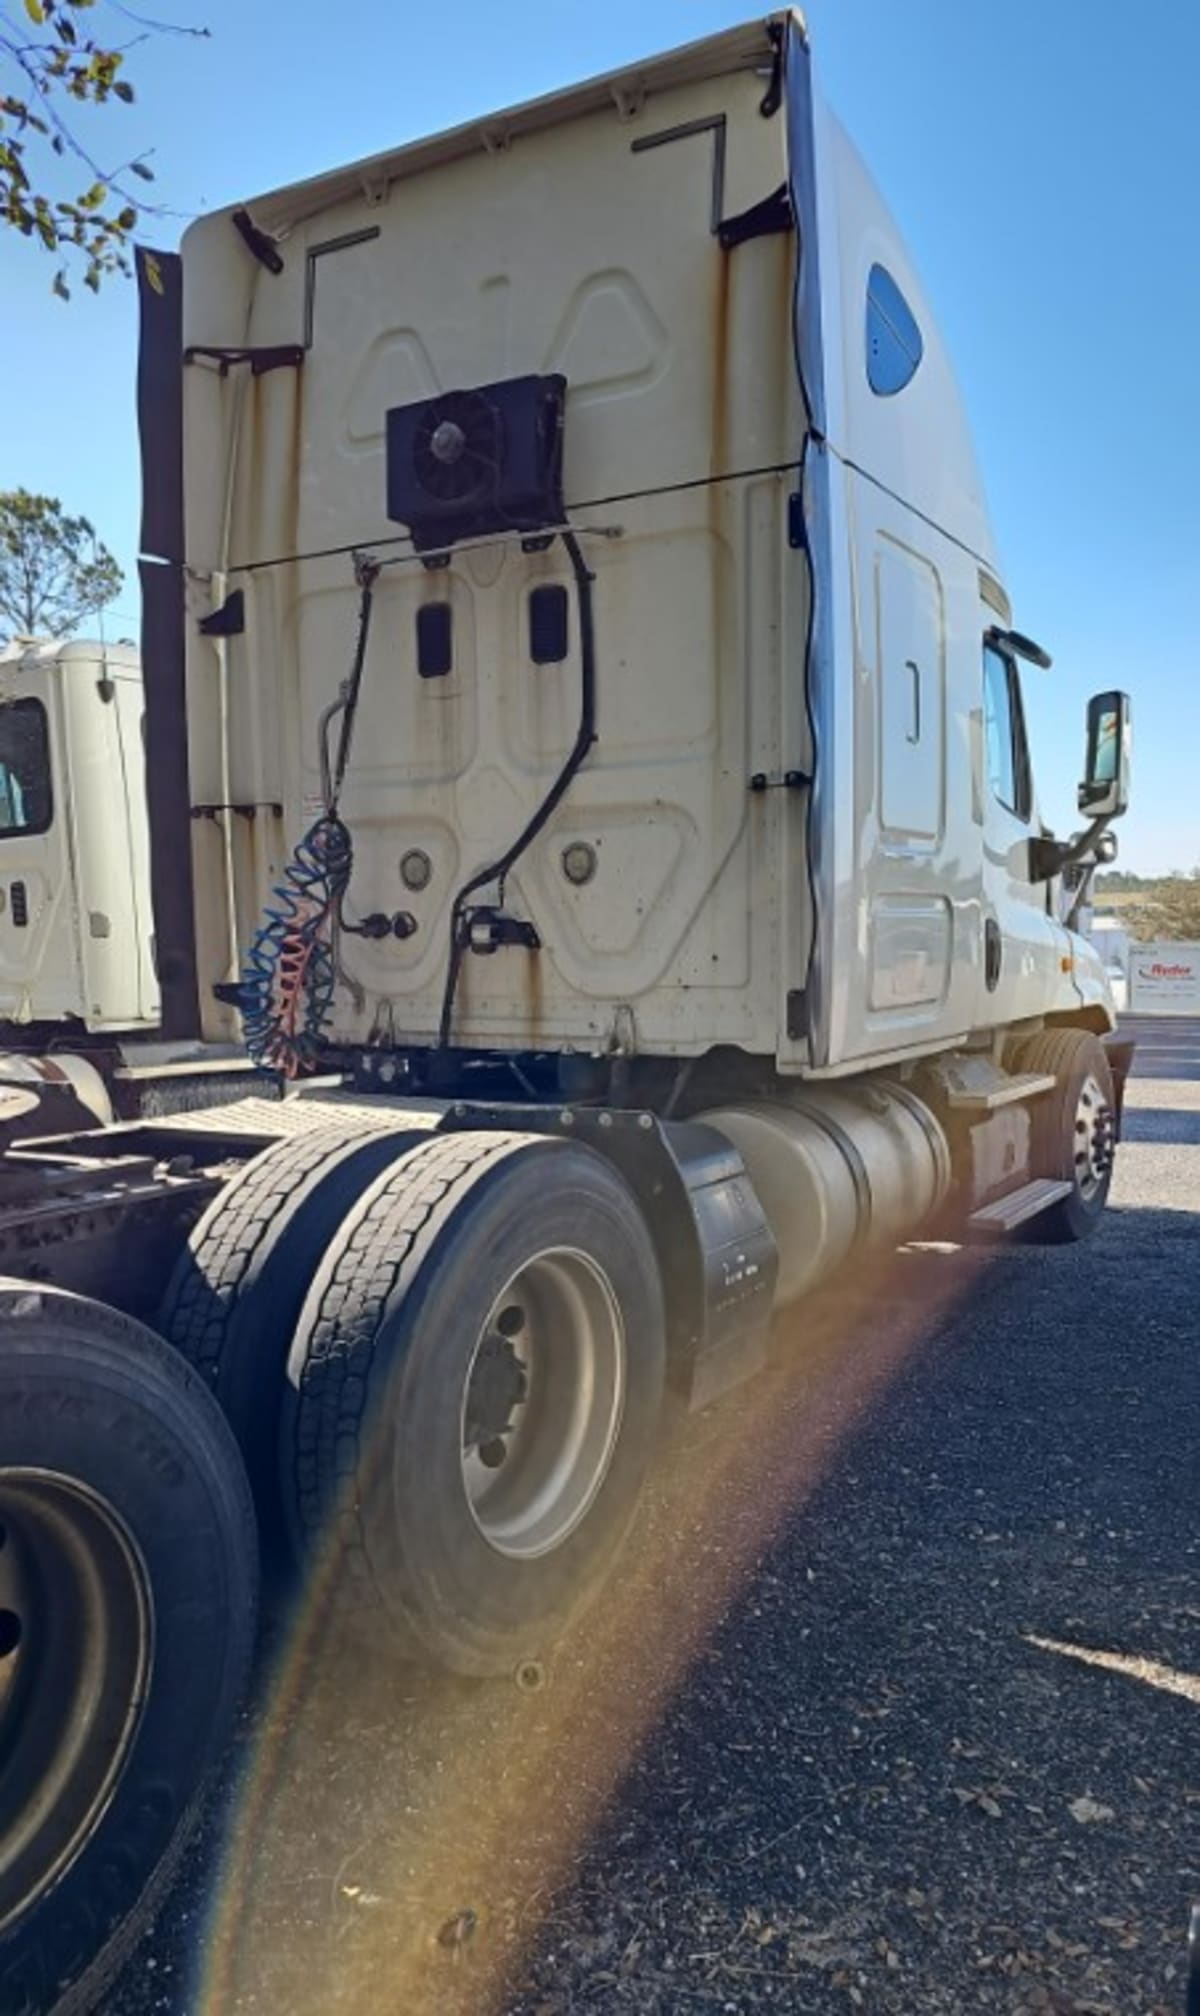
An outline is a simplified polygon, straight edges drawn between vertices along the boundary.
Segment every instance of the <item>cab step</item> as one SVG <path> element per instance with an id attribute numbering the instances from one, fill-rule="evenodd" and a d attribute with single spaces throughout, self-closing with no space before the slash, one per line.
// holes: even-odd
<path id="1" fill-rule="evenodd" d="M 972 1213 L 967 1220 L 967 1234 L 977 1239 L 1002 1237 L 1070 1194 L 1073 1186 L 1066 1180 L 1044 1178 L 1031 1180 L 1014 1191 L 996 1199 Z"/>
<path id="2" fill-rule="evenodd" d="M 1057 1081 L 1053 1073 L 998 1074 L 992 1082 L 953 1085 L 948 1094 L 948 1103 L 952 1108 L 962 1111 L 993 1111 L 1003 1106 L 1040 1096 L 1054 1089 Z"/>

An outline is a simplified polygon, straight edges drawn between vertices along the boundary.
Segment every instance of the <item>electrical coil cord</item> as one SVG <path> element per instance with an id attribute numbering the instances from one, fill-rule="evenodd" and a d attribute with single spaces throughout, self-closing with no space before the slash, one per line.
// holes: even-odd
<path id="1" fill-rule="evenodd" d="M 347 922 L 343 909 L 353 865 L 352 838 L 338 811 L 350 751 L 369 635 L 377 565 L 359 560 L 356 570 L 360 593 L 357 643 L 351 671 L 319 727 L 323 814 L 305 834 L 283 872 L 249 952 L 240 985 L 215 991 L 242 1012 L 245 1048 L 258 1067 L 291 1080 L 317 1067 L 321 1041 L 332 1007 L 337 975 L 335 936 L 339 929 L 375 938 L 388 920 L 368 919 L 363 926 Z M 341 720 L 335 762 L 329 760 L 329 729 L 338 714 Z"/>

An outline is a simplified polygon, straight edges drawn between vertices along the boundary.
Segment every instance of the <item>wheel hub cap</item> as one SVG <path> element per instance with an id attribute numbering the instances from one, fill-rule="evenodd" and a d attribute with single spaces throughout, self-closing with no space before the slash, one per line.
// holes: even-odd
<path id="1" fill-rule="evenodd" d="M 0 1931 L 18 1919 L 66 1872 L 101 1823 L 129 1755 L 144 1704 L 152 1653 L 151 1610 L 146 1572 L 136 1547 L 111 1508 L 77 1481 L 49 1472 L 13 1469 L 0 1472 L 0 1869 Z"/>
<path id="2" fill-rule="evenodd" d="M 607 1277 L 591 1257 L 569 1249 L 552 1249 L 535 1256 L 513 1276 L 491 1309 L 470 1362 L 462 1406 L 462 1477 L 470 1514 L 483 1537 L 497 1552 L 513 1559 L 535 1559 L 563 1544 L 591 1508 L 608 1472 L 619 1430 L 625 1395 L 625 1335 L 619 1307 Z"/>
<path id="3" fill-rule="evenodd" d="M 1115 1116 L 1097 1079 L 1089 1073 L 1080 1089 L 1076 1110 L 1073 1147 L 1074 1175 L 1077 1188 L 1084 1198 L 1094 1197 L 1112 1166 L 1115 1143 Z"/>
<path id="4" fill-rule="evenodd" d="M 486 1333 L 478 1349 L 468 1387 L 464 1441 L 466 1446 L 483 1447 L 495 1441 L 501 1441 L 513 1428 L 515 1411 L 528 1396 L 528 1374 L 511 1337 L 496 1328 Z M 523 1312 L 516 1308 L 513 1312 L 521 1317 L 520 1329 L 524 1327 Z"/>

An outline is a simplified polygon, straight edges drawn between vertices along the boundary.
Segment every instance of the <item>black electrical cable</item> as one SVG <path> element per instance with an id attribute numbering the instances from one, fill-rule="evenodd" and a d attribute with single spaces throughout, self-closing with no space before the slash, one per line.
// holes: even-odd
<path id="1" fill-rule="evenodd" d="M 766 476 L 791 474 L 799 466 L 796 460 L 720 470 L 708 474 L 595 498 L 584 498 L 568 501 L 567 510 L 574 513 L 619 504 L 653 500 L 740 482 L 756 481 Z M 359 545 L 345 544 L 326 548 L 279 554 L 255 561 L 232 563 L 227 572 L 250 575 L 269 569 L 330 558 L 359 555 Z M 429 556 L 412 548 L 411 533 L 385 534 L 371 541 L 373 550 L 397 545 L 413 549 L 398 555 L 389 555 L 380 565 L 423 565 Z M 529 536 L 522 527 L 457 542 L 459 551 L 483 551 L 506 545 L 515 536 Z M 621 528 L 586 526 L 581 529 L 608 537 L 617 536 Z"/>
<path id="2" fill-rule="evenodd" d="M 338 929 L 347 934 L 375 939 L 388 935 L 392 922 L 380 915 L 355 924 L 345 916 L 345 903 L 353 861 L 352 841 L 339 812 L 340 797 L 350 756 L 367 650 L 379 563 L 358 555 L 356 559 L 356 575 L 360 589 L 359 626 L 351 670 L 333 707 L 325 712 L 320 725 L 320 756 L 322 791 L 326 809 L 322 823 L 339 828 L 346 838 L 346 875 L 335 894 L 334 915 Z M 328 731 L 334 714 L 340 707 L 341 717 L 336 756 L 331 767 L 329 758 Z"/>
<path id="3" fill-rule="evenodd" d="M 822 752 L 820 728 L 814 701 L 812 655 L 816 629 L 818 588 L 814 547 L 807 519 L 805 488 L 809 447 L 814 438 L 810 424 L 803 444 L 798 485 L 803 544 L 808 576 L 803 657 L 804 673 L 803 692 L 804 710 L 811 750 L 811 776 L 809 780 L 804 853 L 805 859 L 805 876 L 809 894 L 811 928 L 805 979 L 806 1015 L 806 1033 L 811 1039 L 813 1011 L 811 980 L 818 954 L 820 900 L 815 867 L 813 837 L 815 780 Z"/>
<path id="4" fill-rule="evenodd" d="M 493 882 L 502 884 L 514 865 L 545 827 L 587 757 L 596 737 L 596 678 L 594 619 L 592 588 L 594 578 L 587 565 L 574 532 L 566 529 L 560 535 L 574 574 L 579 612 L 581 667 L 580 717 L 574 744 L 553 784 L 528 822 L 502 856 L 475 873 L 456 893 L 451 908 L 451 944 L 441 1011 L 438 1043 L 441 1050 L 449 1047 L 455 999 L 470 927 L 469 898 L 479 889 Z"/>
<path id="5" fill-rule="evenodd" d="M 319 726 L 321 786 L 326 818 L 337 820 L 340 797 L 349 758 L 368 643 L 378 564 L 360 561 L 356 569 L 360 590 L 358 631 L 351 669 L 335 700 L 323 715 Z M 332 767 L 329 760 L 328 735 L 330 722 L 339 711 L 341 719 L 336 759 Z"/>
<path id="6" fill-rule="evenodd" d="M 797 261 L 791 296 L 792 352 L 804 410 L 805 428 L 799 460 L 796 490 L 798 518 L 808 578 L 803 657 L 803 703 L 811 755 L 805 816 L 805 877 L 808 889 L 811 926 L 805 973 L 805 1033 L 812 1042 L 814 1011 L 814 976 L 818 971 L 822 907 L 814 857 L 814 833 L 817 805 L 818 778 L 823 755 L 821 721 L 814 693 L 813 651 L 817 633 L 818 568 L 814 528 L 810 521 L 809 456 L 829 447 L 823 430 L 824 410 L 817 403 L 806 366 L 806 344 L 802 321 L 802 294 L 807 260 L 815 275 L 815 227 L 811 249 L 807 241 L 808 227 L 816 222 L 793 192 L 797 229 Z M 783 82 L 790 109 L 793 99 L 787 65 L 793 39 L 789 35 L 783 49 Z M 809 103 L 807 137 L 811 144 L 811 107 Z M 791 112 L 789 108 L 788 141 L 792 141 Z M 819 355 L 815 363 L 819 377 L 821 366 Z M 801 164 L 793 163 L 793 174 Z"/>

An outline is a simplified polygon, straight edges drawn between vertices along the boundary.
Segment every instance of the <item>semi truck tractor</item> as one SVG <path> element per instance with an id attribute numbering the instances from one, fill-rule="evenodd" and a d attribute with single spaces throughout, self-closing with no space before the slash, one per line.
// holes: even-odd
<path id="1" fill-rule="evenodd" d="M 1129 700 L 1113 691 L 1089 703 L 1079 832 L 1058 839 L 1039 820 L 1022 700 L 1023 669 L 1050 661 L 1015 622 L 951 365 L 904 243 L 855 150 L 816 92 L 804 22 L 789 12 L 202 218 L 175 253 L 138 253 L 146 757 L 155 951 L 165 1041 L 244 1047 L 257 1070 L 252 1096 L 209 1110 L 56 1134 L 10 1146 L 1 1169 L 0 1266 L 9 1274 L 0 1373 L 0 1799 L 9 1850 L 0 1850 L 0 2012 L 83 2006 L 107 1967 L 101 1941 L 170 1861 L 243 1670 L 254 1544 L 236 1442 L 269 1559 L 321 1560 L 327 1599 L 387 1657 L 486 1678 L 541 1652 L 611 1573 L 668 1418 L 705 1405 L 763 1364 L 771 1324 L 837 1270 L 915 1237 L 1081 1239 L 1105 1207 L 1127 1064 L 1101 959 L 1058 920 L 1062 885 L 1106 849 L 1129 792 Z M 110 1688 L 110 1714 L 82 1732 L 67 1710 L 30 1746 L 43 1693 L 24 1680 L 69 1614 L 78 1684 Z M 163 1773 L 162 1713 L 189 1640 L 208 1656 L 205 1716 L 175 1708 L 172 1771 Z"/>

